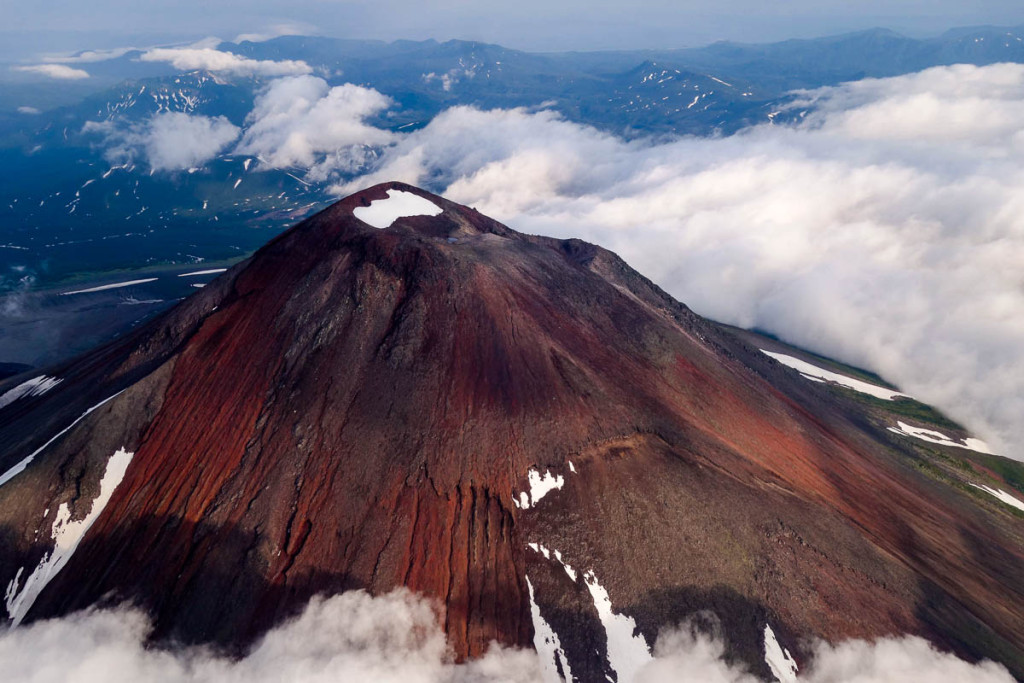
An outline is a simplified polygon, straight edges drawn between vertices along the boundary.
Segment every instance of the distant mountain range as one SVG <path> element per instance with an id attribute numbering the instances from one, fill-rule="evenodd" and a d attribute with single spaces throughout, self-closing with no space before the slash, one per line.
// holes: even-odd
<path id="1" fill-rule="evenodd" d="M 164 61 L 140 61 L 143 50 L 130 50 L 109 58 L 69 63 L 92 74 L 89 79 L 58 82 L 7 68 L 0 77 L 0 292 L 45 287 L 87 273 L 235 258 L 252 251 L 290 223 L 331 201 L 324 183 L 308 179 L 301 168 L 268 169 L 228 150 L 198 168 L 152 173 L 145 163 L 114 163 L 104 156 L 108 151 L 94 125 L 108 125 L 124 130 L 159 113 L 174 112 L 223 118 L 241 127 L 269 78 L 175 67 Z M 952 31 L 938 38 L 917 40 L 882 29 L 826 38 L 759 45 L 720 43 L 697 49 L 536 54 L 468 41 L 377 42 L 288 35 L 263 42 L 221 43 L 216 49 L 253 60 L 300 60 L 329 85 L 357 83 L 389 96 L 395 105 L 366 122 L 388 131 L 415 131 L 452 106 L 467 105 L 482 108 L 543 107 L 574 121 L 626 138 L 673 135 L 728 135 L 747 126 L 800 114 L 784 111 L 794 89 L 819 87 L 859 78 L 891 76 L 938 65 L 965 63 L 1024 62 L 1024 31 L 1018 28 L 979 27 Z M 349 177 L 363 170 L 355 164 Z"/>

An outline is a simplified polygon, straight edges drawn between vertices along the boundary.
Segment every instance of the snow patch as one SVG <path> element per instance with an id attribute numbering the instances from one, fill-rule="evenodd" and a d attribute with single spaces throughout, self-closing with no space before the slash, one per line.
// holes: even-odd
<path id="1" fill-rule="evenodd" d="M 42 375 L 26 381 L 9 390 L 0 396 L 0 409 L 21 398 L 35 396 L 39 396 L 46 393 L 62 381 L 62 379 Z"/>
<path id="2" fill-rule="evenodd" d="M 20 567 L 13 580 L 9 583 L 5 592 L 5 604 L 13 626 L 19 625 L 26 615 L 34 602 L 46 586 L 65 566 L 92 525 L 103 511 L 115 490 L 122 480 L 134 454 L 121 448 L 108 459 L 105 471 L 100 483 L 100 493 L 92 502 L 91 509 L 84 519 L 72 521 L 68 503 L 62 503 L 57 512 L 50 535 L 55 541 L 54 550 L 43 557 L 39 564 L 22 585 L 20 581 L 24 569 Z"/>
<path id="3" fill-rule="evenodd" d="M 825 381 L 830 382 L 885 400 L 892 400 L 896 398 L 910 398 L 908 395 L 875 385 L 818 367 L 800 359 L 790 356 L 761 349 L 762 353 L 766 354 L 781 363 L 796 370 L 809 380 Z"/>
<path id="4" fill-rule="evenodd" d="M 788 651 L 781 647 L 770 625 L 766 624 L 764 634 L 765 661 L 768 665 L 776 679 L 782 683 L 797 683 L 798 666 Z"/>
<path id="5" fill-rule="evenodd" d="M 573 680 L 569 665 L 557 635 L 552 628 L 543 618 L 534 597 L 534 590 L 528 576 L 525 576 L 529 594 L 531 614 L 534 630 L 534 646 L 541 663 L 543 680 L 549 683 L 560 683 Z M 558 672 L 559 662 L 565 675 L 564 679 Z"/>
<path id="6" fill-rule="evenodd" d="M 211 274 L 215 274 L 225 272 L 228 268 L 218 268 L 214 269 L 211 269 L 179 274 L 178 277 L 186 277 L 206 275 Z"/>
<path id="7" fill-rule="evenodd" d="M 519 495 L 519 500 L 513 499 L 513 501 L 520 509 L 528 509 L 536 504 L 552 490 L 561 489 L 564 484 L 564 477 L 560 475 L 552 475 L 549 470 L 545 470 L 545 474 L 541 475 L 538 471 L 531 469 L 528 473 L 528 480 L 530 487 L 530 492 L 521 492 Z"/>
<path id="8" fill-rule="evenodd" d="M 1004 503 L 1023 511 L 1024 511 L 1024 502 L 1023 502 L 1010 494 L 1000 489 L 994 489 L 984 485 L 972 484 L 971 486 L 982 490 L 997 498 Z"/>
<path id="9" fill-rule="evenodd" d="M 582 576 L 593 599 L 601 622 L 606 632 L 608 661 L 610 666 L 616 673 L 617 680 L 621 683 L 629 683 L 635 680 L 640 669 L 653 660 L 649 647 L 643 635 L 638 632 L 635 621 L 626 615 L 614 613 L 612 603 L 606 589 L 600 585 L 592 569 Z"/>
<path id="10" fill-rule="evenodd" d="M 374 227 L 382 229 L 390 227 L 398 218 L 423 215 L 434 216 L 442 213 L 443 209 L 427 199 L 415 194 L 398 190 L 387 190 L 387 199 L 373 200 L 368 207 L 358 207 L 353 210 L 355 217 Z"/>
<path id="11" fill-rule="evenodd" d="M 112 396 L 102 401 L 89 409 L 76 419 L 67 427 L 59 432 L 35 451 L 0 476 L 0 486 L 2 486 L 26 469 L 36 456 L 51 444 L 71 429 L 83 419 L 91 413 L 120 394 L 120 391 Z"/>
<path id="12" fill-rule="evenodd" d="M 120 305 L 145 305 L 164 302 L 164 299 L 153 299 L 141 300 L 134 297 L 126 297 L 120 301 Z"/>
<path id="13" fill-rule="evenodd" d="M 554 555 L 556 559 L 562 566 L 571 580 L 575 583 L 577 580 L 577 573 L 572 566 L 563 560 L 561 554 L 558 550 L 554 550 Z"/>
<path id="14" fill-rule="evenodd" d="M 993 454 L 990 448 L 983 440 L 972 438 L 966 438 L 961 444 L 943 433 L 934 430 L 913 426 L 901 421 L 897 421 L 897 427 L 888 427 L 890 432 L 940 445 L 967 449 L 986 454 Z"/>
<path id="15" fill-rule="evenodd" d="M 563 560 L 561 553 L 557 550 L 550 551 L 541 544 L 531 542 L 527 544 L 529 548 L 543 555 L 545 558 L 550 560 L 552 556 L 559 562 L 573 583 L 577 581 L 578 574 L 572 566 Z"/>
<path id="16" fill-rule="evenodd" d="M 90 293 L 131 286 L 152 282 L 157 280 L 159 278 L 145 278 L 147 279 L 142 279 L 109 284 L 86 289 L 66 292 L 61 293 L 62 296 L 85 293 Z"/>

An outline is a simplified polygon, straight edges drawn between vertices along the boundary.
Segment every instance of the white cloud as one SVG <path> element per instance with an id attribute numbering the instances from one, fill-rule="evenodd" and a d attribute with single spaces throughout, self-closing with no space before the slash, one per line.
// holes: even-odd
<path id="1" fill-rule="evenodd" d="M 338 681 L 374 681 L 378 683 L 534 683 L 542 678 L 540 662 L 534 651 L 506 649 L 495 645 L 480 659 L 456 664 L 438 623 L 439 614 L 432 604 L 402 589 L 378 598 L 357 590 L 327 599 L 314 598 L 300 616 L 273 629 L 241 659 L 228 659 L 203 648 L 167 650 L 148 646 L 151 624 L 141 612 L 129 609 L 88 611 L 16 628 L 0 634 L 0 667 L 6 679 L 39 683 L 131 683 L 138 680 L 153 683 L 334 683 Z M 1012 683 L 1013 679 L 1004 668 L 988 661 L 973 665 L 936 650 L 920 638 L 883 639 L 875 643 L 850 641 L 834 646 L 817 644 L 809 670 L 798 679 L 810 683 L 893 683 L 922 679 L 934 683 Z M 726 664 L 721 640 L 686 626 L 666 630 L 657 640 L 654 660 L 642 668 L 631 683 L 666 683 L 689 679 L 706 683 L 757 683 L 742 665 Z"/>
<path id="2" fill-rule="evenodd" d="M 1024 205 L 1024 65 L 942 67 L 903 77 L 863 81 L 802 94 L 803 106 L 813 101 L 817 109 L 795 126 L 759 126 L 727 138 L 686 138 L 668 142 L 626 141 L 561 119 L 554 112 L 482 111 L 461 106 L 442 113 L 425 128 L 396 139 L 369 174 L 333 188 L 340 195 L 386 179 L 426 185 L 526 232 L 579 237 L 607 246 L 700 313 L 725 322 L 769 330 L 797 344 L 875 370 L 912 395 L 937 406 L 968 425 L 1005 455 L 1024 457 Z"/>
<path id="3" fill-rule="evenodd" d="M 88 122 L 83 131 L 103 134 L 107 145 L 106 158 L 112 163 L 124 163 L 140 156 L 144 157 L 153 171 L 176 171 L 201 166 L 218 154 L 238 138 L 240 129 L 223 116 L 214 118 L 175 112 L 155 114 L 143 123 L 127 129 L 120 128 L 110 122 Z"/>
<path id="4" fill-rule="evenodd" d="M 16 109 L 19 113 L 31 115 L 39 114 L 41 112 L 38 108 L 30 106 L 20 106 Z"/>
<path id="5" fill-rule="evenodd" d="M 749 673 L 743 665 L 725 663 L 725 646 L 721 639 L 707 634 L 687 623 L 677 628 L 665 629 L 659 636 L 654 648 L 654 659 L 641 669 L 632 683 L 676 683 L 680 681 L 699 681 L 703 683 L 760 683 L 759 679 Z"/>
<path id="6" fill-rule="evenodd" d="M 138 49 L 134 47 L 121 47 L 119 48 L 93 50 L 87 50 L 71 55 L 52 55 L 43 57 L 43 61 L 50 63 L 91 63 L 112 60 Z"/>
<path id="7" fill-rule="evenodd" d="M 453 68 L 441 74 L 434 72 L 424 73 L 421 77 L 424 83 L 430 84 L 435 81 L 439 81 L 444 92 L 450 92 L 454 86 L 464 79 L 471 79 L 475 78 L 477 66 L 471 66 L 467 67 L 459 67 Z"/>
<path id="8" fill-rule="evenodd" d="M 67 66 L 63 64 L 55 64 L 50 63 L 44 64 L 12 67 L 12 70 L 16 71 L 43 75 L 54 79 L 67 80 L 75 80 L 86 79 L 91 76 L 87 71 Z"/>
<path id="9" fill-rule="evenodd" d="M 373 598 L 362 592 L 351 592 L 326 600 L 314 599 L 300 617 L 273 630 L 244 658 L 235 660 L 219 657 L 203 649 L 168 651 L 146 647 L 150 624 L 138 610 L 91 611 L 15 629 L 0 635 L 0 668 L 7 680 L 37 683 L 129 683 L 142 680 L 151 683 L 334 683 L 338 681 L 374 681 L 382 683 L 530 683 L 537 680 L 539 671 L 534 653 L 493 648 L 480 660 L 458 665 L 453 661 L 431 605 L 402 590 L 383 597 Z"/>
<path id="10" fill-rule="evenodd" d="M 964 64 L 932 69 L 891 79 L 867 79 L 815 91 L 802 91 L 793 108 L 815 105 L 816 111 L 810 116 L 810 125 L 850 138 L 894 143 L 921 142 L 945 145 L 963 143 L 975 148 L 981 145 L 989 148 L 989 152 L 1004 155 L 1010 142 L 1014 151 L 1019 152 L 1021 118 L 1024 113 L 1020 64 L 999 64 L 983 67 Z"/>
<path id="11" fill-rule="evenodd" d="M 151 118 L 144 144 L 147 158 L 153 170 L 178 170 L 202 165 L 238 138 L 239 129 L 224 117 L 191 116 L 183 113 L 162 113 Z"/>
<path id="12" fill-rule="evenodd" d="M 300 168 L 310 182 L 326 181 L 340 174 L 352 174 L 363 171 L 379 152 L 380 148 L 394 141 L 394 133 L 371 126 L 366 120 L 386 109 L 392 101 L 375 90 L 350 84 L 332 87 L 319 77 L 303 75 L 272 79 L 256 98 L 252 112 L 246 118 L 244 132 L 223 117 L 212 118 L 175 113 L 158 114 L 142 124 L 125 127 L 113 122 L 89 122 L 83 131 L 103 134 L 107 160 L 121 164 L 144 155 L 154 171 L 183 169 L 204 164 L 222 151 L 242 134 L 234 153 L 258 157 L 257 169 Z"/>
<path id="13" fill-rule="evenodd" d="M 307 169 L 309 180 L 326 180 L 334 172 L 356 172 L 374 157 L 376 147 L 390 143 L 393 139 L 392 133 L 368 125 L 364 120 L 389 107 L 390 99 L 375 90 L 350 84 L 331 88 L 322 78 L 310 76 L 274 79 L 257 98 L 253 110 L 247 118 L 245 132 L 235 152 L 257 156 L 264 168 L 281 168 L 297 166 Z"/>
<path id="14" fill-rule="evenodd" d="M 272 77 L 289 76 L 312 73 L 311 67 L 302 60 L 254 60 L 207 46 L 176 48 L 156 48 L 147 51 L 140 56 L 140 60 L 152 62 L 166 62 L 182 71 L 201 70 L 247 77 L 255 76 Z"/>
<path id="15" fill-rule="evenodd" d="M 185 45 L 175 46 L 181 49 L 216 49 L 220 44 L 224 42 L 220 37 L 210 35 Z"/>
<path id="16" fill-rule="evenodd" d="M 973 665 L 951 654 L 940 652 L 920 637 L 882 638 L 874 642 L 859 640 L 845 641 L 835 646 L 819 641 L 813 648 L 810 666 L 798 673 L 798 680 L 807 683 L 904 683 L 908 681 L 927 681 L 931 683 L 1011 683 L 1015 680 L 1003 666 L 986 660 Z M 675 683 L 679 681 L 700 681 L 704 683 L 757 683 L 758 679 L 750 674 L 742 665 L 728 664 L 724 659 L 725 647 L 719 638 L 709 636 L 687 625 L 675 629 L 668 629 L 659 636 L 655 649 L 655 659 L 640 671 L 634 683 Z"/>
<path id="17" fill-rule="evenodd" d="M 271 39 L 283 36 L 305 35 L 306 36 L 318 34 L 318 30 L 312 25 L 301 23 L 280 23 L 269 26 L 264 32 L 242 33 L 235 37 L 233 42 L 237 43 L 246 42 L 264 42 Z"/>
<path id="18" fill-rule="evenodd" d="M 116 59 L 133 52 L 142 52 L 154 50 L 158 46 L 143 47 L 126 46 L 113 48 L 80 51 L 73 54 L 53 54 L 42 57 L 42 61 L 49 63 L 93 63 Z M 166 49 L 215 48 L 223 41 L 219 38 L 210 36 L 188 44 Z"/>
<path id="19" fill-rule="evenodd" d="M 862 641 L 847 641 L 835 646 L 821 643 L 816 646 L 811 666 L 806 676 L 799 677 L 811 683 L 901 683 L 908 681 L 927 681 L 931 683 L 959 683 L 967 680 L 973 683 L 1011 683 L 1015 680 L 1004 667 L 987 660 L 972 665 L 951 654 L 939 652 L 925 640 L 916 637 L 882 639 L 874 643 Z"/>
<path id="20" fill-rule="evenodd" d="M 871 79 L 800 94 L 795 108 L 814 106 L 798 125 L 757 126 L 730 137 L 628 141 L 566 121 L 552 111 L 449 109 L 416 133 L 395 134 L 367 123 L 391 104 L 389 98 L 374 90 L 349 84 L 332 88 L 322 79 L 308 75 L 273 79 L 258 97 L 234 152 L 256 156 L 263 168 L 301 167 L 310 181 L 356 180 L 333 186 L 342 195 L 378 181 L 399 180 L 427 186 L 524 231 L 589 239 L 613 250 L 695 310 L 723 322 L 765 329 L 800 345 L 876 371 L 909 393 L 950 413 L 1007 456 L 1024 457 L 1024 254 L 1024 65 L 942 67 L 891 79 Z M 228 122 L 191 117 L 116 138 L 110 157 L 144 150 L 155 169 L 181 168 L 208 160 L 238 133 Z M 186 50 L 233 61 L 242 58 L 212 50 Z"/>

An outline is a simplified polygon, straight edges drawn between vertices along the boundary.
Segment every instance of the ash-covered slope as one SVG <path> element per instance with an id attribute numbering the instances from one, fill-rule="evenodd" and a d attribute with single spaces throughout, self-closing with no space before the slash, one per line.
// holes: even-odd
<path id="1" fill-rule="evenodd" d="M 58 615 L 94 604 L 131 600 L 153 613 L 159 637 L 242 646 L 318 594 L 362 588 L 378 595 L 402 585 L 439 601 L 449 642 L 459 656 L 476 657 L 492 642 L 538 647 L 551 669 L 581 680 L 629 679 L 662 628 L 709 609 L 718 616 L 732 656 L 765 677 L 785 675 L 786 662 L 765 655 L 775 638 L 803 665 L 810 637 L 838 640 L 914 632 L 967 658 L 988 657 L 1024 673 L 1023 520 L 923 471 L 906 445 L 847 403 L 672 300 L 611 253 L 590 244 L 522 235 L 468 208 L 393 182 L 354 195 L 298 225 L 173 310 L 128 337 L 55 369 L 0 410 L 0 580 L 8 613 L 15 622 Z M 405 216 L 377 229 L 395 204 Z"/>

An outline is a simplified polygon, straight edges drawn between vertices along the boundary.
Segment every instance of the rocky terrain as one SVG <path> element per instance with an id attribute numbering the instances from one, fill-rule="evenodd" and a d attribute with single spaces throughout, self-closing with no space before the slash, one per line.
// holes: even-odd
<path id="1" fill-rule="evenodd" d="M 1024 508 L 1019 465 L 988 453 L 957 426 L 901 397 L 863 399 L 863 384 L 773 357 L 771 341 L 706 321 L 676 302 L 612 253 L 588 243 L 523 235 L 475 211 L 409 186 L 389 182 L 357 193 L 300 223 L 154 320 L 74 360 L 0 384 L 0 576 L 8 619 L 18 623 L 129 600 L 153 614 L 157 638 L 241 648 L 317 595 L 361 588 L 380 595 L 402 585 L 436 600 L 448 640 L 459 657 L 477 657 L 493 642 L 539 649 L 553 677 L 625 681 L 647 658 L 660 628 L 715 614 L 731 657 L 765 679 L 787 680 L 808 658 L 807 642 L 914 633 L 967 659 L 991 658 L 1024 675 Z"/>

